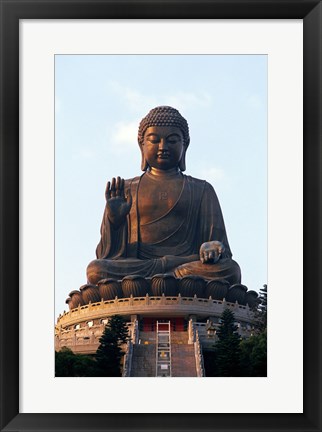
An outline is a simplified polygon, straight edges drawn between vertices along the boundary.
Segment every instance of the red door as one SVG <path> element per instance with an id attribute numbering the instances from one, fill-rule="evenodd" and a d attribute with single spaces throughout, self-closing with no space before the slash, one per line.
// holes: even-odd
<path id="1" fill-rule="evenodd" d="M 156 323 L 158 320 L 159 324 L 159 330 L 166 330 L 168 329 L 167 325 L 170 320 L 171 326 L 171 331 L 184 331 L 184 318 L 180 317 L 173 318 L 153 318 L 147 317 L 142 319 L 142 331 L 150 332 L 156 330 Z M 162 323 L 164 323 L 164 328 L 162 328 Z"/>

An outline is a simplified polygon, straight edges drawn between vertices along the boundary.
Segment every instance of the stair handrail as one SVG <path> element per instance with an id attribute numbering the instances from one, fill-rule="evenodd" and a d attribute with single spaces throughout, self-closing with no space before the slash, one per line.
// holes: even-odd
<path id="1" fill-rule="evenodd" d="M 205 373 L 203 357 L 202 350 L 200 342 L 199 333 L 198 331 L 192 323 L 192 327 L 194 330 L 195 339 L 194 346 L 196 365 L 197 377 L 205 377 Z"/>
<path id="2" fill-rule="evenodd" d="M 132 362 L 133 350 L 133 344 L 131 340 L 128 340 L 127 342 L 125 355 L 124 358 L 123 372 L 122 375 L 124 377 L 130 377 L 131 371 Z"/>
<path id="3" fill-rule="evenodd" d="M 188 344 L 192 344 L 194 343 L 196 339 L 195 326 L 193 325 L 193 321 L 194 320 L 190 319 L 188 325 Z"/>
<path id="4" fill-rule="evenodd" d="M 195 335 L 193 323 L 192 319 L 190 318 L 188 325 L 188 344 L 193 344 L 195 341 Z"/>
<path id="5" fill-rule="evenodd" d="M 139 340 L 139 328 L 138 321 L 137 318 L 134 322 L 132 333 L 132 343 L 134 344 L 138 344 Z"/>
<path id="6" fill-rule="evenodd" d="M 138 324 L 138 320 L 136 319 L 131 327 L 131 331 L 130 336 L 126 344 L 126 349 L 124 357 L 123 370 L 122 376 L 125 377 L 129 377 L 131 373 L 132 362 L 133 352 L 133 344 L 138 343 L 139 335 Z"/>
<path id="7" fill-rule="evenodd" d="M 172 355 L 171 350 L 172 352 L 171 347 L 171 323 L 170 320 L 168 324 L 169 336 L 169 358 L 170 378 L 172 375 L 172 362 L 171 353 Z"/>
<path id="8" fill-rule="evenodd" d="M 158 375 L 158 342 L 159 344 L 158 339 L 158 321 L 156 321 L 156 342 L 155 359 L 155 366 L 156 364 L 155 373 L 156 378 Z"/>

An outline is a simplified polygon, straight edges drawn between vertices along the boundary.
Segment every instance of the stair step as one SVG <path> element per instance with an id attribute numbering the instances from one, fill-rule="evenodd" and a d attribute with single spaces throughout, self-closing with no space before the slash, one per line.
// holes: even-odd
<path id="1" fill-rule="evenodd" d="M 192 344 L 188 344 L 188 332 L 174 332 L 164 331 L 166 327 L 164 322 L 159 330 L 159 339 L 161 340 L 169 336 L 171 343 L 171 377 L 196 377 L 197 375 L 194 345 Z M 131 377 L 156 377 L 156 351 L 158 347 L 156 343 L 157 341 L 157 332 L 142 332 L 141 330 L 139 337 L 142 343 L 133 345 L 133 349 L 131 369 Z M 166 351 L 169 349 L 160 344 L 159 351 Z"/>
<path id="2" fill-rule="evenodd" d="M 131 370 L 131 377 L 155 377 L 155 365 L 156 349 L 156 345 L 148 345 L 134 344 L 133 347 L 132 361 Z"/>
<path id="3" fill-rule="evenodd" d="M 172 350 L 172 376 L 181 377 L 196 377 L 197 375 L 194 347 L 194 344 L 185 344 L 183 345 L 173 345 Z"/>

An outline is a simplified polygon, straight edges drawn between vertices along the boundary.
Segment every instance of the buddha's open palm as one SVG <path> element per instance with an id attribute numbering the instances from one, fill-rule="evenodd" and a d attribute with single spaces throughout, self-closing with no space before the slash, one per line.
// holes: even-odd
<path id="1" fill-rule="evenodd" d="M 116 227 L 122 224 L 130 211 L 132 203 L 132 197 L 129 189 L 125 197 L 124 184 L 124 179 L 118 178 L 112 178 L 112 182 L 108 181 L 107 184 L 105 193 L 106 199 L 106 205 L 108 217 L 111 223 Z"/>
<path id="2" fill-rule="evenodd" d="M 211 242 L 206 242 L 201 245 L 200 250 L 200 259 L 202 263 L 216 263 L 220 258 L 225 249 L 224 244 L 219 241 L 209 241 Z"/>

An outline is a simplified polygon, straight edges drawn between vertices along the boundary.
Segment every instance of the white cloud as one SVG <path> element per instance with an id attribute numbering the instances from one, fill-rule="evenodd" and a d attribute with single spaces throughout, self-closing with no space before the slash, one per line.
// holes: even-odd
<path id="1" fill-rule="evenodd" d="M 192 108 L 209 107 L 212 102 L 211 96 L 205 92 L 187 92 L 179 91 L 177 92 L 165 93 L 161 96 L 156 97 L 150 96 L 135 89 L 127 87 L 116 81 L 110 81 L 108 84 L 109 91 L 114 91 L 126 104 L 131 110 L 141 114 L 158 105 L 169 105 L 177 108 L 183 111 Z"/>
<path id="2" fill-rule="evenodd" d="M 133 88 L 127 87 L 116 81 L 108 81 L 108 91 L 112 91 L 117 94 L 119 98 L 123 100 L 126 104 L 128 108 L 129 108 L 133 111 L 141 113 L 145 111 L 158 104 L 155 98 L 147 96 L 147 94 L 142 94 L 137 90 Z"/>
<path id="3" fill-rule="evenodd" d="M 74 154 L 74 158 L 76 159 L 91 160 L 95 159 L 97 156 L 96 150 L 95 152 L 93 149 L 94 148 L 86 147 L 82 147 L 77 150 L 77 153 Z"/>
<path id="4" fill-rule="evenodd" d="M 80 157 L 84 158 L 85 159 L 91 159 L 95 158 L 96 154 L 96 152 L 89 148 L 84 148 L 80 149 Z"/>
<path id="5" fill-rule="evenodd" d="M 132 121 L 130 122 L 120 122 L 116 123 L 114 127 L 114 131 L 111 137 L 111 141 L 113 145 L 109 147 L 113 154 L 121 154 L 128 153 L 133 150 L 133 151 L 137 152 L 137 148 L 138 144 L 137 145 L 138 121 Z"/>
<path id="6" fill-rule="evenodd" d="M 200 172 L 200 178 L 203 179 L 207 180 L 209 183 L 213 185 L 219 182 L 225 181 L 226 176 L 224 170 L 220 168 L 216 167 L 208 167 L 210 168 L 204 167 Z"/>
<path id="7" fill-rule="evenodd" d="M 178 92 L 168 97 L 169 104 L 180 109 L 185 110 L 194 107 L 198 108 L 203 107 L 208 107 L 212 104 L 212 99 L 210 95 L 205 92 L 195 93 L 182 92 Z"/>

